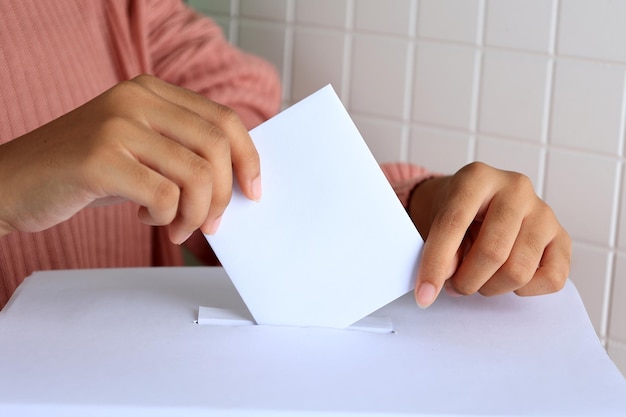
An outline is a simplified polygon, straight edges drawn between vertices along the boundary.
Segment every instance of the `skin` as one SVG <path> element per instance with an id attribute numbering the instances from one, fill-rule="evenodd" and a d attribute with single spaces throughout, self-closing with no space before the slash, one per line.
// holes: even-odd
<path id="1" fill-rule="evenodd" d="M 0 183 L 4 192 L 0 211 L 0 236 L 16 231 L 35 232 L 49 228 L 71 217 L 83 208 L 132 201 L 139 204 L 138 219 L 146 224 L 168 226 L 170 240 L 180 245 L 199 227 L 205 233 L 214 234 L 231 196 L 234 175 L 245 195 L 253 201 L 261 198 L 260 159 L 244 125 L 234 111 L 192 92 L 166 83 L 154 77 L 145 75 L 119 84 L 75 110 L 27 134 L 0 146 Z M 537 197 L 528 178 L 520 174 L 499 170 L 480 163 L 472 163 L 451 176 L 434 178 L 420 185 L 412 195 L 408 211 L 426 242 L 416 280 L 416 301 L 422 307 L 430 306 L 444 286 L 450 294 L 463 295 L 475 293 L 494 295 L 513 291 L 520 295 L 534 295 L 552 292 L 561 289 L 569 272 L 571 241 L 549 207 Z"/>
<path id="2" fill-rule="evenodd" d="M 452 295 L 468 295 L 478 292 L 488 297 L 513 291 L 521 296 L 545 294 L 561 290 L 569 273 L 571 257 L 571 238 L 559 223 L 550 207 L 535 194 L 530 180 L 522 174 L 499 170 L 481 163 L 471 163 L 452 176 L 434 178 L 425 182 L 416 188 L 409 203 L 410 214 L 425 241 L 421 262 L 417 272 L 415 296 L 419 306 L 425 308 L 431 305 L 443 288 Z"/>
<path id="3" fill-rule="evenodd" d="M 245 195 L 254 201 L 261 198 L 259 157 L 246 129 L 234 111 L 187 90 L 171 85 L 151 76 L 140 76 L 130 81 L 123 82 L 75 110 L 27 134 L 0 146 L 0 183 L 3 189 L 3 203 L 0 209 L 0 236 L 16 230 L 30 232 L 44 230 L 69 218 L 85 207 L 112 204 L 128 200 L 138 203 L 141 207 L 138 213 L 139 220 L 150 225 L 168 225 L 170 240 L 180 245 L 194 230 L 200 228 L 206 233 L 215 233 L 222 214 L 230 200 L 234 173 Z"/>

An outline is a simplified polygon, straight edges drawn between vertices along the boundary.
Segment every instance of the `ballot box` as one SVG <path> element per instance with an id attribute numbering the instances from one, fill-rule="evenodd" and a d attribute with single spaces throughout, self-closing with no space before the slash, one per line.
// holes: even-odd
<path id="1" fill-rule="evenodd" d="M 37 272 L 25 280 L 0 314 L 0 416 L 332 416 L 626 416 L 626 382 L 600 345 L 573 283 L 569 282 L 560 293 L 523 299 L 512 294 L 489 298 L 480 295 L 456 298 L 442 295 L 430 309 L 418 309 L 411 292 L 371 314 L 388 321 L 391 331 L 376 332 L 369 329 L 259 325 L 248 323 L 202 325 L 197 322 L 200 307 L 243 312 L 247 308 L 222 268 L 191 267 L 84 270 Z"/>

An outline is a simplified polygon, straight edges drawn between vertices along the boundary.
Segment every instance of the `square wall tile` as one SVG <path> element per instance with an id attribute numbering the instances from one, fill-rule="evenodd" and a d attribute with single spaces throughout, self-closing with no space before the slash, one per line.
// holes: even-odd
<path id="1" fill-rule="evenodd" d="M 471 140 L 470 134 L 441 129 L 416 126 L 411 131 L 409 149 L 409 161 L 419 165 L 423 166 L 432 171 L 444 174 L 453 174 L 468 163 L 468 157 Z"/>
<path id="2" fill-rule="evenodd" d="M 240 14 L 242 17 L 275 20 L 283 22 L 287 20 L 288 0 L 265 0 L 261 1 L 255 0 L 240 0 Z"/>
<path id="3" fill-rule="evenodd" d="M 519 53 L 513 53 L 490 51 L 484 55 L 481 88 L 481 95 L 479 117 L 479 131 L 495 135 L 529 140 L 535 142 L 540 142 L 546 117 L 546 93 L 549 72 L 548 57 Z"/>
<path id="4" fill-rule="evenodd" d="M 545 191 L 546 202 L 551 205 L 560 221 L 573 238 L 585 242 L 589 242 L 601 245 L 608 245 L 611 241 L 613 217 L 613 206 L 619 163 L 615 158 L 587 154 L 580 152 L 551 149 L 548 154 L 548 160 Z"/>
<path id="5" fill-rule="evenodd" d="M 291 95 L 292 101 L 296 102 L 316 91 L 327 84 L 331 83 L 337 93 L 341 95 L 342 85 L 342 75 L 344 59 L 345 41 L 343 32 L 336 32 L 324 30 L 301 28 L 296 28 L 294 38 L 293 70 Z"/>
<path id="6" fill-rule="evenodd" d="M 409 54 L 409 42 L 404 40 L 380 36 L 364 35 L 355 35 L 353 47 L 349 109 L 373 115 L 386 116 L 399 120 L 403 119 L 405 108 L 406 95 L 410 93 L 406 89 Z"/>
<path id="7" fill-rule="evenodd" d="M 605 308 L 605 291 L 607 282 L 609 259 L 608 249 L 601 248 L 580 244 L 573 242 L 572 262 L 570 274 L 570 278 L 575 285 L 580 295 L 590 319 L 598 336 L 602 338 L 606 336 L 603 332 L 603 312 Z"/>
<path id="8" fill-rule="evenodd" d="M 609 336 L 611 340 L 617 340 L 622 343 L 626 343 L 626 253 L 622 252 L 618 252 L 616 258 L 614 278 L 609 321 Z"/>
<path id="9" fill-rule="evenodd" d="M 474 90 L 474 81 L 477 68 L 478 52 L 473 48 L 457 45 L 423 42 L 419 42 L 416 52 L 415 77 L 412 116 L 413 120 L 431 124 L 453 127 L 470 130 L 471 124 Z"/>
<path id="10" fill-rule="evenodd" d="M 280 24 L 264 22 L 241 20 L 239 26 L 238 46 L 244 50 L 266 59 L 273 64 L 282 77 L 284 60 L 285 38 L 285 29 L 284 25 Z"/>
<path id="11" fill-rule="evenodd" d="M 550 137 L 550 143 L 593 151 L 616 154 L 620 151 L 619 147 L 623 133 L 624 69 L 619 67 L 598 62 L 559 60 L 556 64 Z"/>
<path id="12" fill-rule="evenodd" d="M 401 122 L 392 122 L 359 115 L 351 115 L 360 132 L 378 163 L 393 162 L 397 162 L 402 160 L 402 136 L 403 128 Z"/>
<path id="13" fill-rule="evenodd" d="M 609 340 L 608 349 L 608 353 L 611 359 L 615 364 L 618 368 L 624 377 L 626 378 L 626 343 L 614 342 L 611 340 Z"/>
<path id="14" fill-rule="evenodd" d="M 560 2 L 560 8 L 559 29 L 557 45 L 558 54 L 623 62 L 626 62 L 626 9 L 626 2 L 622 1 L 602 0 L 569 0 Z"/>
<path id="15" fill-rule="evenodd" d="M 530 178 L 534 184 L 535 190 L 539 190 L 541 186 L 540 179 L 540 170 L 542 154 L 540 146 L 518 141 L 504 140 L 494 138 L 482 137 L 478 137 L 476 149 L 476 160 L 481 161 L 499 169 L 519 172 L 524 174 Z"/>
<path id="16" fill-rule="evenodd" d="M 556 13 L 555 0 L 488 0 L 486 8 L 485 41 L 486 45 L 503 47 L 541 52 L 550 52 L 551 42 L 553 30 L 554 14 Z"/>
<path id="17" fill-rule="evenodd" d="M 480 0 L 419 0 L 417 31 L 419 37 L 457 42 L 461 42 L 474 44 L 478 43 L 480 31 L 478 26 L 479 20 L 479 16 L 482 11 L 480 5 Z"/>
<path id="18" fill-rule="evenodd" d="M 414 4 L 416 0 L 389 0 L 382 2 L 379 0 L 356 0 L 354 4 L 354 26 L 357 30 L 408 36 L 411 32 L 410 23 L 416 11 Z"/>
<path id="19" fill-rule="evenodd" d="M 343 28 L 346 26 L 348 10 L 347 4 L 347 0 L 297 0 L 295 11 L 295 19 L 297 23 L 309 24 L 335 28 Z"/>

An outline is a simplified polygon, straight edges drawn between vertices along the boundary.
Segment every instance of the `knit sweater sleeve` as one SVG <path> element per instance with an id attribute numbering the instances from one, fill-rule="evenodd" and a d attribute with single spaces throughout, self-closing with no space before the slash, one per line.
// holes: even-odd
<path id="1" fill-rule="evenodd" d="M 217 102 L 232 108 L 237 112 L 246 126 L 250 129 L 278 112 L 281 98 L 280 81 L 276 71 L 267 61 L 246 53 L 228 43 L 218 25 L 209 18 L 198 13 L 187 6 L 181 0 L 146 0 L 146 9 L 143 15 L 145 45 L 149 66 L 156 76 L 164 80 L 202 94 Z"/>
<path id="2" fill-rule="evenodd" d="M 436 175 L 423 167 L 408 163 L 387 163 L 381 165 L 382 170 L 402 203 L 404 207 L 408 207 L 410 194 L 414 187 L 422 181 Z"/>

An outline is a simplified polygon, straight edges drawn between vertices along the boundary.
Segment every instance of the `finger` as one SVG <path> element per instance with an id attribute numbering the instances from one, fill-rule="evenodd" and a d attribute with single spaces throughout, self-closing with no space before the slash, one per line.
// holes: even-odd
<path id="1" fill-rule="evenodd" d="M 524 219 L 520 232 L 506 261 L 496 272 L 479 290 L 482 295 L 492 296 L 514 291 L 525 286 L 534 276 L 540 263 L 546 247 L 554 238 L 556 234 L 555 223 L 546 220 L 546 215 L 536 214 Z M 539 210 L 548 212 L 549 208 L 545 206 Z"/>
<path id="2" fill-rule="evenodd" d="M 147 139 L 133 141 L 130 148 L 139 161 L 156 170 L 179 186 L 180 194 L 176 216 L 170 224 L 169 231 L 172 242 L 179 244 L 185 241 L 198 227 L 217 227 L 215 219 L 219 219 L 230 195 L 230 187 L 220 192 L 228 196 L 221 198 L 222 202 L 218 206 L 215 195 L 219 192 L 216 188 L 215 172 L 219 169 L 224 169 L 223 160 L 229 158 L 214 158 L 208 161 L 175 141 L 160 135 L 146 133 Z M 228 154 L 228 147 L 224 150 Z"/>
<path id="3" fill-rule="evenodd" d="M 447 294 L 454 297 L 458 297 L 463 295 L 455 290 L 451 279 L 467 254 L 478 234 L 480 226 L 480 222 L 474 221 L 469 227 L 459 249 L 458 250 L 454 260 L 453 267 L 450 271 L 450 278 L 447 279 L 444 284 L 444 289 Z"/>
<path id="4" fill-rule="evenodd" d="M 189 181 L 185 181 L 185 187 L 183 191 L 193 198 L 183 201 L 203 201 L 199 196 L 203 194 L 210 199 L 210 204 L 199 207 L 206 210 L 202 222 L 195 227 L 201 227 L 204 233 L 214 234 L 231 197 L 233 180 L 232 173 L 232 165 L 230 141 L 221 129 L 192 113 L 178 106 L 173 106 L 159 116 L 159 122 L 155 127 L 168 137 L 181 144 L 201 160 L 192 160 L 196 165 L 189 165 Z M 211 181 L 205 181 L 209 175 Z M 195 211 L 195 206 L 190 208 Z M 187 206 L 183 205 L 183 209 Z"/>
<path id="5" fill-rule="evenodd" d="M 205 120 L 219 127 L 224 133 L 228 139 L 231 147 L 232 164 L 236 177 L 244 195 L 253 200 L 258 201 L 261 196 L 260 163 L 259 156 L 247 130 L 236 113 L 232 109 L 212 101 L 201 95 L 167 83 L 151 76 L 140 76 L 133 80 L 166 99 L 196 113 Z M 196 151 L 202 153 L 201 149 Z"/>
<path id="6" fill-rule="evenodd" d="M 452 283 L 456 291 L 462 294 L 467 295 L 477 292 L 508 260 L 519 234 L 526 211 L 523 203 L 510 198 L 507 194 L 502 194 L 495 197 L 490 204 L 475 241 L 452 279 Z"/>
<path id="7" fill-rule="evenodd" d="M 484 196 L 466 192 L 459 192 L 459 188 L 452 186 L 452 190 L 433 219 L 431 227 L 423 248 L 422 258 L 419 265 L 417 275 L 415 293 L 416 302 L 421 308 L 425 308 L 432 304 L 441 290 L 444 282 L 453 275 L 458 263 L 457 255 L 463 241 L 466 232 L 479 210 Z"/>
<path id="8" fill-rule="evenodd" d="M 539 266 L 530 281 L 524 286 L 515 291 L 516 294 L 522 296 L 530 296 L 555 292 L 563 288 L 569 274 L 571 261 L 571 240 L 568 234 L 562 229 L 557 236 L 546 248 L 544 252 Z"/>
<path id="9" fill-rule="evenodd" d="M 139 218 L 142 222 L 151 225 L 166 225 L 171 223 L 176 217 L 180 192 L 179 186 L 161 174 L 131 157 L 126 158 L 111 158 L 97 171 L 106 174 L 98 182 L 102 190 L 97 193 L 102 196 L 119 196 L 126 200 L 132 201 L 140 205 Z"/>
<path id="10" fill-rule="evenodd" d="M 211 102 L 215 109 L 207 117 L 224 131 L 230 141 L 230 148 L 232 160 L 232 166 L 239 185 L 245 196 L 254 201 L 259 201 L 262 193 L 261 184 L 260 158 L 249 134 L 236 112 L 227 107 Z"/>
<path id="11" fill-rule="evenodd" d="M 151 102 L 153 104 L 149 112 L 144 113 L 148 127 L 182 146 L 208 163 L 208 165 L 197 159 L 190 159 L 188 177 L 178 178 L 177 183 L 183 187 L 183 195 L 180 215 L 171 226 L 170 233 L 177 236 L 173 237 L 177 244 L 183 229 L 189 235 L 192 231 L 189 227 L 201 228 L 205 233 L 214 234 L 220 222 L 221 217 L 230 200 L 232 191 L 232 165 L 229 139 L 219 127 L 184 107 L 164 99 L 152 92 L 147 92 L 153 95 Z M 157 165 L 163 162 L 155 158 L 150 164 Z M 198 223 L 199 210 L 205 210 L 202 214 L 202 221 Z M 143 148 L 143 153 L 149 153 L 155 150 Z M 210 204 L 203 204 L 208 197 Z M 205 181 L 209 175 L 212 181 Z M 171 149 L 176 152 L 181 150 Z M 191 158 L 190 154 L 185 158 Z"/>

